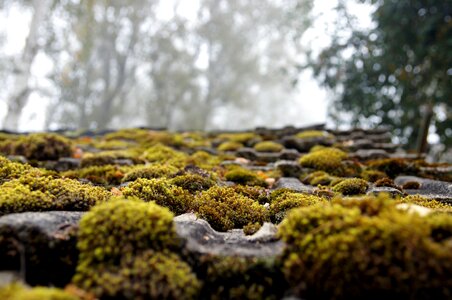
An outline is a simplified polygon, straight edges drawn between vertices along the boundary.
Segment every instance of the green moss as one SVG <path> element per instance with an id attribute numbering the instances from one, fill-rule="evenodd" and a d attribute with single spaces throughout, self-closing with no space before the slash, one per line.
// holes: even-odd
<path id="1" fill-rule="evenodd" d="M 258 231 L 262 226 L 262 224 L 258 223 L 252 223 L 248 224 L 243 227 L 243 231 L 245 235 L 252 235 Z"/>
<path id="2" fill-rule="evenodd" d="M 132 141 L 143 146 L 147 146 L 148 147 L 159 144 L 170 146 L 179 146 L 183 145 L 183 140 L 182 136 L 178 134 L 174 134 L 166 131 L 155 131 L 143 129 L 122 129 L 106 135 L 104 137 L 105 141 L 119 140 L 128 141 Z"/>
<path id="3" fill-rule="evenodd" d="M 301 166 L 305 167 L 328 172 L 332 174 L 339 174 L 343 172 L 342 161 L 347 157 L 346 153 L 338 149 L 334 148 L 323 148 L 325 149 L 318 150 L 314 152 L 309 153 L 305 155 L 300 158 L 299 162 Z"/>
<path id="4" fill-rule="evenodd" d="M 375 198 L 364 203 L 367 205 L 379 202 L 371 215 L 364 213 L 370 210 L 360 201 L 350 202 L 349 208 L 336 204 L 329 206 L 316 206 L 293 209 L 279 227 L 279 233 L 286 246 L 283 258 L 283 271 L 294 292 L 299 296 L 316 299 L 361 299 L 372 297 L 372 299 L 389 298 L 446 299 L 450 296 L 452 285 L 452 252 L 450 246 L 435 242 L 431 237 L 433 226 L 428 224 L 425 219 L 415 214 L 409 214 L 393 209 L 388 199 Z M 360 203 L 361 208 L 353 206 Z"/>
<path id="5" fill-rule="evenodd" d="M 333 191 L 336 192 L 341 193 L 344 195 L 353 195 L 364 194 L 367 190 L 369 186 L 368 185 L 367 181 L 357 178 L 348 178 L 350 179 L 345 179 L 343 180 L 339 183 L 334 186 L 333 187 Z"/>
<path id="6" fill-rule="evenodd" d="M 164 178 L 169 177 L 177 172 L 179 168 L 169 165 L 152 164 L 154 165 L 141 166 L 133 168 L 131 171 L 127 172 L 123 178 L 122 177 L 122 182 L 126 182 L 133 181 L 140 178 L 152 179 L 155 178 Z"/>
<path id="7" fill-rule="evenodd" d="M 59 210 L 78 211 L 86 211 L 96 204 L 106 201 L 111 197 L 111 193 L 101 188 L 83 184 L 75 180 L 59 178 L 55 179 L 49 176 L 41 177 L 35 177 L 27 175 L 16 179 L 12 180 L 1 185 L 2 195 L 0 195 L 0 200 L 1 212 L 13 213 L 14 212 L 37 211 Z"/>
<path id="8" fill-rule="evenodd" d="M 187 156 L 186 154 L 175 150 L 167 146 L 161 144 L 157 144 L 148 148 L 143 154 L 141 158 L 145 159 L 147 162 L 154 163 L 164 163 L 168 165 L 173 165 L 177 167 L 184 167 Z"/>
<path id="9" fill-rule="evenodd" d="M 390 187 L 399 190 L 401 190 L 399 186 L 396 185 L 393 180 L 387 177 L 380 179 L 375 182 L 374 185 L 377 187 Z"/>
<path id="10" fill-rule="evenodd" d="M 178 248 L 178 241 L 173 222 L 173 214 L 167 209 L 159 206 L 152 202 L 148 203 L 134 198 L 127 199 L 117 198 L 109 202 L 95 207 L 81 219 L 77 247 L 80 252 L 79 261 L 73 281 L 79 287 L 92 293 L 100 298 L 129 299 L 192 299 L 196 297 L 200 284 L 188 265 L 170 250 Z"/>
<path id="11" fill-rule="evenodd" d="M 404 197 L 397 200 L 398 203 L 405 203 L 414 204 L 433 209 L 448 211 L 452 212 L 452 206 L 449 204 L 444 203 L 430 198 L 418 195 L 411 195 Z"/>
<path id="12" fill-rule="evenodd" d="M 56 160 L 62 157 L 70 157 L 72 154 L 72 142 L 68 139 L 60 135 L 48 133 L 37 133 L 19 137 L 16 141 L 11 141 L 11 146 L 8 153 L 3 154 L 21 155 L 30 160 Z"/>
<path id="13" fill-rule="evenodd" d="M 112 165 L 116 164 L 116 161 L 122 159 L 127 159 L 134 163 L 138 164 L 139 163 L 143 163 L 143 161 L 139 159 L 133 154 L 126 151 L 103 151 L 105 152 L 93 153 L 89 153 L 84 156 L 81 161 L 81 167 L 100 166 L 108 165 Z"/>
<path id="14" fill-rule="evenodd" d="M 375 160 L 367 162 L 369 168 L 384 172 L 386 174 L 391 178 L 395 178 L 397 176 L 401 174 L 411 174 L 416 173 L 416 169 L 407 162 L 406 160 L 398 158 L 390 158 L 386 159 Z"/>
<path id="15" fill-rule="evenodd" d="M 219 140 L 223 140 L 243 144 L 245 144 L 253 140 L 260 141 L 261 137 L 252 132 L 244 132 L 240 133 L 226 133 L 218 135 L 217 137 Z"/>
<path id="16" fill-rule="evenodd" d="M 435 241 L 439 243 L 446 242 L 452 238 L 452 215 L 450 214 L 451 210 L 449 210 L 449 213 L 437 213 L 428 215 L 425 219 L 429 225 L 431 229 L 430 235 L 433 239 Z"/>
<path id="17" fill-rule="evenodd" d="M 234 182 L 238 184 L 256 186 L 261 186 L 266 188 L 267 184 L 263 178 L 259 177 L 255 172 L 240 167 L 236 167 L 226 172 L 225 177 L 226 180 Z"/>
<path id="18" fill-rule="evenodd" d="M 71 170 L 61 173 L 61 175 L 67 178 L 76 179 L 85 179 L 95 184 L 104 185 L 117 185 L 121 183 L 123 178 L 127 172 L 132 168 L 128 166 L 105 165 L 103 166 L 94 166 L 82 168 L 81 169 Z"/>
<path id="19" fill-rule="evenodd" d="M 270 201 L 267 189 L 264 188 L 259 186 L 252 186 L 240 185 L 241 184 L 233 186 L 233 189 L 238 193 L 256 201 L 260 204 L 264 204 Z"/>
<path id="20" fill-rule="evenodd" d="M 307 184 L 311 184 L 311 181 L 315 179 L 313 178 L 324 176 L 328 176 L 330 175 L 326 172 L 322 171 L 316 171 L 309 173 L 310 174 L 300 176 L 300 180 L 304 183 Z"/>
<path id="21" fill-rule="evenodd" d="M 216 184 L 214 180 L 209 177 L 202 176 L 198 174 L 192 174 L 188 173 L 183 175 L 177 176 L 170 180 L 171 183 L 188 191 L 193 194 L 202 191 L 207 190 Z"/>
<path id="22" fill-rule="evenodd" d="M 380 179 L 386 178 L 387 176 L 387 174 L 383 172 L 375 170 L 365 170 L 361 173 L 361 177 L 366 180 L 370 182 L 375 182 Z"/>
<path id="23" fill-rule="evenodd" d="M 165 179 L 146 179 L 142 178 L 130 183 L 127 187 L 123 189 L 123 196 L 135 196 L 147 202 L 152 201 L 171 210 L 173 212 L 177 214 L 182 214 L 186 212 L 192 207 L 193 197 L 189 192 L 178 186 L 171 184 L 171 182 Z"/>
<path id="24" fill-rule="evenodd" d="M 35 176 L 35 177 L 42 176 L 46 173 L 46 171 L 31 167 L 27 164 L 17 163 L 19 162 L 13 162 L 1 156 L 0 157 L 0 183 L 13 179 L 19 178 L 20 176 L 29 174 Z"/>
<path id="25" fill-rule="evenodd" d="M 67 292 L 60 289 L 54 288 L 40 287 L 28 288 L 16 283 L 17 284 L 11 284 L 0 288 L 0 299 L 9 300 L 79 300 L 80 298 Z"/>
<path id="26" fill-rule="evenodd" d="M 207 220 L 214 230 L 225 231 L 235 228 L 240 228 L 251 223 L 263 223 L 267 217 L 265 208 L 253 200 L 238 193 L 237 194 L 233 188 L 214 186 L 207 191 L 203 192 L 197 200 L 197 213 L 199 217 Z"/>
<path id="27" fill-rule="evenodd" d="M 406 182 L 402 185 L 403 190 L 404 189 L 419 189 L 421 185 L 418 181 L 408 181 Z"/>
<path id="28" fill-rule="evenodd" d="M 285 148 L 280 144 L 275 142 L 269 141 L 263 141 L 265 142 L 260 142 L 255 145 L 254 144 L 254 149 L 259 152 L 279 152 L 283 150 Z"/>
<path id="29" fill-rule="evenodd" d="M 198 151 L 190 155 L 186 160 L 186 164 L 189 165 L 194 165 L 201 168 L 209 170 L 211 170 L 218 167 L 222 160 L 219 156 L 212 155 L 204 151 Z"/>
<path id="30" fill-rule="evenodd" d="M 244 145 L 240 143 L 236 142 L 224 142 L 220 144 L 217 149 L 220 151 L 236 151 L 244 147 Z"/>
<path id="31" fill-rule="evenodd" d="M 296 134 L 296 137 L 301 139 L 318 138 L 322 138 L 333 139 L 334 137 L 333 135 L 325 131 L 315 130 L 310 130 L 306 131 L 303 131 Z"/>
<path id="32" fill-rule="evenodd" d="M 271 203 L 269 212 L 271 221 L 275 223 L 280 223 L 291 209 L 298 207 L 303 207 L 310 206 L 323 203 L 328 203 L 325 199 L 317 196 L 305 194 L 290 192 L 281 194 L 280 196 L 274 198 Z"/>
<path id="33" fill-rule="evenodd" d="M 323 176 L 318 176 L 313 178 L 310 182 L 311 185 L 315 186 L 319 185 L 328 186 L 334 179 L 334 177 L 327 175 L 321 175 Z"/>

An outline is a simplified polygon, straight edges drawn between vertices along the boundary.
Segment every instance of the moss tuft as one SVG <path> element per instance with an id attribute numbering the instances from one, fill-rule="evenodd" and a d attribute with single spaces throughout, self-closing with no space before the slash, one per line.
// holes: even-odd
<path id="1" fill-rule="evenodd" d="M 268 186 L 264 179 L 252 171 L 241 167 L 236 167 L 226 172 L 225 177 L 226 180 L 234 182 L 238 184 L 256 186 L 260 186 L 264 187 Z"/>
<path id="2" fill-rule="evenodd" d="M 329 172 L 332 174 L 341 174 L 343 171 L 342 161 L 347 157 L 347 154 L 341 150 L 334 148 L 323 148 L 325 149 L 318 150 L 305 155 L 300 158 L 299 162 L 303 167 L 312 168 L 318 170 Z"/>
<path id="3" fill-rule="evenodd" d="M 171 183 L 188 191 L 193 194 L 202 191 L 207 190 L 216 184 L 215 181 L 208 177 L 205 177 L 198 174 L 193 174 L 187 173 L 189 174 L 180 175 L 175 177 L 170 180 Z"/>
<path id="4" fill-rule="evenodd" d="M 62 173 L 62 176 L 73 179 L 84 179 L 89 181 L 95 184 L 108 186 L 111 185 L 117 185 L 121 183 L 125 173 L 129 171 L 132 167 L 125 166 L 107 165 L 102 166 L 92 166 L 74 170 L 70 170 Z"/>
<path id="5" fill-rule="evenodd" d="M 387 176 L 388 175 L 383 172 L 375 170 L 365 170 L 361 173 L 361 177 L 366 180 L 370 182 L 375 182 L 380 179 L 386 178 Z"/>
<path id="6" fill-rule="evenodd" d="M 235 228 L 240 228 L 251 223 L 257 223 L 261 224 L 266 220 L 267 216 L 265 208 L 253 200 L 238 193 L 233 188 L 227 187 L 221 187 L 215 186 L 202 193 L 196 201 L 198 216 L 208 221 L 212 228 L 219 231 L 226 231 Z"/>
<path id="7" fill-rule="evenodd" d="M 60 289 L 54 288 L 40 287 L 28 288 L 19 284 L 15 283 L 0 288 L 0 299 L 9 300 L 72 300 L 79 300 L 80 298 L 67 292 Z"/>
<path id="8" fill-rule="evenodd" d="M 357 178 L 348 178 L 350 179 L 345 179 L 343 180 L 339 183 L 334 186 L 333 187 L 333 191 L 336 192 L 342 193 L 344 195 L 354 195 L 365 194 L 369 186 L 368 185 L 367 181 Z"/>
<path id="9" fill-rule="evenodd" d="M 452 212 L 452 206 L 449 204 L 444 203 L 439 201 L 422 196 L 418 195 L 411 195 L 398 199 L 397 203 L 405 203 L 414 204 L 429 208 L 434 209 Z"/>
<path id="10" fill-rule="evenodd" d="M 173 165 L 177 167 L 182 167 L 185 165 L 185 161 L 187 157 L 185 153 L 178 151 L 174 150 L 174 149 L 161 144 L 157 144 L 148 148 L 143 154 L 141 158 L 146 160 L 147 162 L 154 163 L 165 163 L 169 165 Z"/>
<path id="11" fill-rule="evenodd" d="M 406 182 L 402 185 L 403 190 L 404 189 L 419 189 L 421 185 L 418 181 L 408 181 Z"/>
<path id="12" fill-rule="evenodd" d="M 146 179 L 142 178 L 130 183 L 128 186 L 123 189 L 123 196 L 135 196 L 147 202 L 152 201 L 160 205 L 169 209 L 176 214 L 182 214 L 186 212 L 190 209 L 193 200 L 193 196 L 189 192 L 178 186 L 171 184 L 170 180 L 162 179 Z"/>
<path id="13" fill-rule="evenodd" d="M 385 159 L 375 160 L 367 162 L 369 168 L 384 172 L 386 174 L 391 178 L 395 178 L 397 176 L 401 174 L 406 174 L 415 173 L 415 170 L 406 160 L 398 158 L 389 158 Z"/>
<path id="14" fill-rule="evenodd" d="M 169 177 L 177 172 L 179 168 L 169 165 L 152 164 L 154 165 L 138 166 L 134 168 L 130 171 L 126 173 L 124 177 L 122 178 L 122 182 L 127 182 L 136 180 L 140 178 L 150 179 L 157 178 L 164 178 Z"/>
<path id="15" fill-rule="evenodd" d="M 258 231 L 262 226 L 262 224 L 258 223 L 252 223 L 248 224 L 243 227 L 243 231 L 245 235 L 252 235 Z"/>
<path id="16" fill-rule="evenodd" d="M 333 139 L 334 137 L 333 135 L 325 131 L 315 130 L 306 130 L 308 131 L 303 131 L 296 134 L 296 137 L 300 139 L 321 138 Z"/>
<path id="17" fill-rule="evenodd" d="M 275 142 L 269 141 L 262 141 L 264 142 L 260 142 L 255 145 L 254 144 L 254 149 L 259 152 L 279 152 L 283 150 L 285 148 L 280 144 Z"/>
<path id="18" fill-rule="evenodd" d="M 244 147 L 244 145 L 240 143 L 236 142 L 232 142 L 227 141 L 229 142 L 224 142 L 219 145 L 217 149 L 220 151 L 236 151 Z"/>
<path id="19" fill-rule="evenodd" d="M 325 199 L 317 196 L 298 193 L 291 192 L 287 192 L 275 197 L 273 194 L 273 199 L 271 203 L 269 212 L 271 221 L 275 223 L 280 223 L 291 209 L 298 207 L 305 207 L 328 202 Z"/>

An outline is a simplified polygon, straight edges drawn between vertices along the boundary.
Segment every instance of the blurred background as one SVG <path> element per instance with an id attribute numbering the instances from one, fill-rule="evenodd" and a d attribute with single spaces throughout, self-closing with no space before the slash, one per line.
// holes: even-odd
<path id="1" fill-rule="evenodd" d="M 429 148 L 441 153 L 450 152 L 452 141 L 452 0 L 283 0 L 0 0 L 0 123 L 4 130 L 15 131 L 55 130 L 60 129 L 99 130 L 139 126 L 177 130 L 240 130 L 262 126 L 275 128 L 288 125 L 301 126 L 325 123 L 331 128 L 392 126 L 395 143 L 403 143 L 406 148 L 423 152 Z"/>

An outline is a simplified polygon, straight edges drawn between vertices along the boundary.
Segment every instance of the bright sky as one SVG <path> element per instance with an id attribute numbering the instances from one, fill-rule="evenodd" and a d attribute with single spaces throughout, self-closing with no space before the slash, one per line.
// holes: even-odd
<path id="1" fill-rule="evenodd" d="M 298 92 L 300 96 L 293 105 L 297 110 L 280 117 L 284 119 L 277 121 L 278 125 L 292 125 L 299 126 L 325 122 L 327 117 L 328 98 L 332 96 L 314 80 L 309 73 L 305 73 L 300 76 Z M 9 16 L 0 11 L 0 28 L 7 28 L 7 41 L 5 54 L 11 54 L 19 52 L 24 46 L 30 19 L 30 14 L 22 11 L 16 7 L 10 11 Z M 312 44 L 316 50 L 328 45 L 329 38 L 326 32 L 332 32 L 334 15 L 333 8 L 336 1 L 316 0 L 313 13 L 319 16 L 312 27 L 303 38 L 303 42 Z M 24 109 L 20 124 L 20 131 L 35 131 L 44 129 L 46 100 L 34 93 L 30 96 L 28 104 Z M 44 78 L 50 66 L 44 55 L 36 57 L 33 69 L 33 85 L 37 82 L 41 85 L 46 83 Z M 370 26 L 370 7 L 365 5 L 355 3 L 350 5 L 353 14 L 357 16 L 362 26 Z M 177 11 L 190 19 L 196 19 L 196 8 L 198 1 L 181 1 Z M 171 18 L 173 11 L 173 1 L 164 1 L 159 13 L 162 18 Z M 0 101 L 0 121 L 4 118 L 6 111 L 6 105 L 4 101 Z"/>

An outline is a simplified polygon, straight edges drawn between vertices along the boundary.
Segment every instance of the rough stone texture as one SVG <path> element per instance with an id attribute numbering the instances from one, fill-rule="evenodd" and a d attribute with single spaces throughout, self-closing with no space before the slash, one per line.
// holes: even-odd
<path id="1" fill-rule="evenodd" d="M 314 188 L 314 187 L 306 185 L 301 182 L 296 178 L 286 177 L 282 177 L 274 184 L 274 189 L 278 189 L 285 188 L 292 190 L 296 192 L 308 193 L 312 193 Z"/>
<path id="2" fill-rule="evenodd" d="M 385 151 L 381 149 L 361 149 L 353 153 L 349 153 L 349 157 L 352 158 L 356 158 L 360 160 L 368 160 L 377 159 L 388 158 L 389 154 Z"/>
<path id="3" fill-rule="evenodd" d="M 79 167 L 80 167 L 81 161 L 80 159 L 65 157 L 67 158 L 60 158 L 57 162 L 53 167 L 54 170 L 60 172 L 75 169 Z"/>
<path id="4" fill-rule="evenodd" d="M 276 168 L 281 171 L 284 177 L 294 177 L 298 178 L 303 172 L 303 169 L 298 162 L 289 160 L 280 160 L 282 161 L 277 161 L 275 164 L 275 168 Z"/>
<path id="5" fill-rule="evenodd" d="M 0 217 L 0 270 L 15 270 L 22 274 L 28 283 L 33 284 L 41 284 L 45 285 L 52 284 L 57 286 L 66 284 L 72 276 L 78 256 L 75 245 L 76 242 L 74 233 L 78 222 L 83 213 L 77 212 L 51 211 L 53 212 L 31 212 L 11 214 Z"/>
<path id="6" fill-rule="evenodd" d="M 422 178 L 414 176 L 399 176 L 394 180 L 395 184 L 402 186 L 405 183 L 409 181 L 415 181 L 420 183 L 419 189 L 412 190 L 408 189 L 404 189 L 407 194 L 418 194 L 426 197 L 435 199 L 441 201 L 452 203 L 452 183 L 441 181 Z"/>
<path id="7" fill-rule="evenodd" d="M 373 187 L 369 189 L 366 194 L 369 195 L 377 195 L 381 193 L 386 193 L 391 195 L 392 197 L 403 196 L 403 192 L 395 188 L 391 187 Z"/>
<path id="8" fill-rule="evenodd" d="M 212 229 L 210 225 L 204 220 L 197 218 L 195 214 L 190 213 L 174 217 L 177 234 L 185 241 L 185 249 L 190 253 L 197 255 L 202 255 L 206 254 L 211 255 L 248 257 L 273 257 L 281 254 L 283 247 L 283 243 L 276 238 L 276 226 L 266 222 L 259 231 L 250 236 L 246 236 L 241 229 L 236 229 L 225 232 L 218 232 Z"/>
<path id="9" fill-rule="evenodd" d="M 281 139 L 281 141 L 284 146 L 289 149 L 295 149 L 299 151 L 300 152 L 307 152 L 314 146 L 318 145 L 329 146 L 333 145 L 335 139 L 331 139 L 327 137 L 318 137 L 301 139 L 293 136 L 287 136 Z"/>

